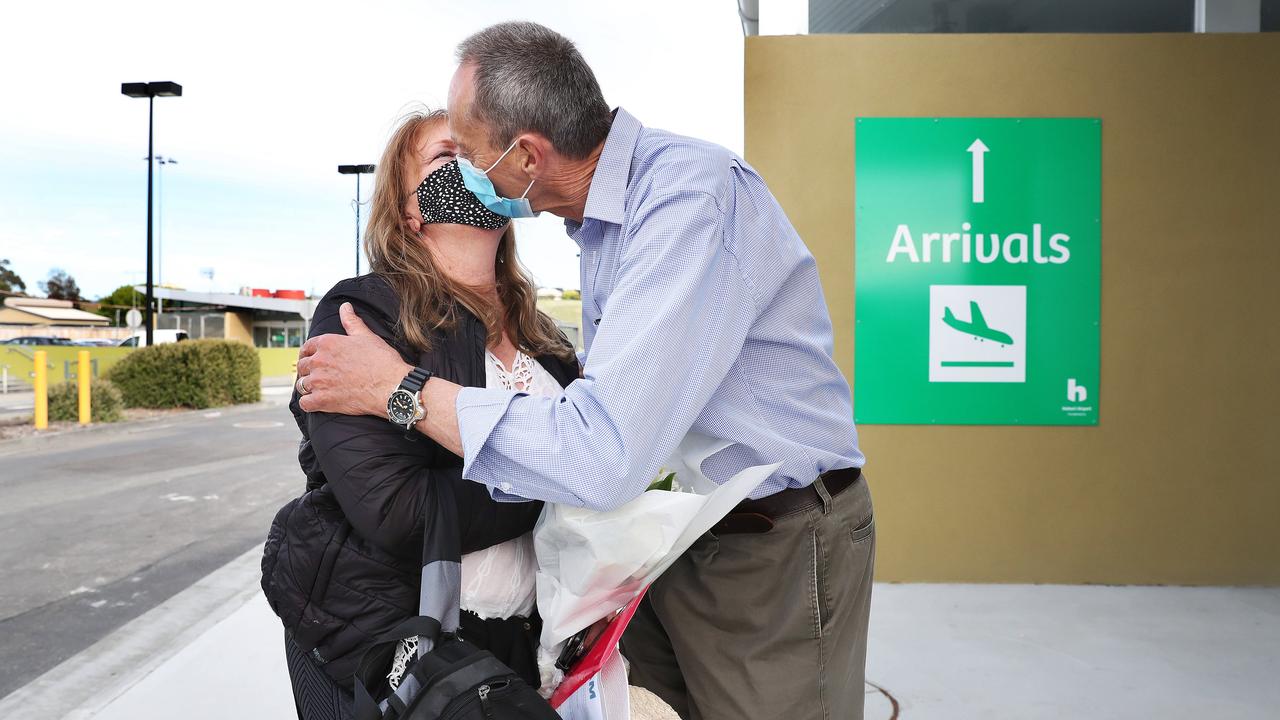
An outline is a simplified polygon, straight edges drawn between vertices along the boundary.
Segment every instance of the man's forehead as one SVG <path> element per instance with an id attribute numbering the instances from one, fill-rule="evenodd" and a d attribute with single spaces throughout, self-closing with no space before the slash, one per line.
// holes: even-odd
<path id="1" fill-rule="evenodd" d="M 470 65 L 464 64 L 455 71 L 450 83 L 447 101 L 450 117 L 460 117 L 469 110 L 472 100 L 472 78 L 473 74 Z"/>
<path id="2" fill-rule="evenodd" d="M 469 98 L 473 88 L 473 84 L 475 67 L 474 63 L 464 63 L 459 65 L 452 77 L 450 82 L 449 93 L 451 103 L 465 98 Z"/>
<path id="3" fill-rule="evenodd" d="M 470 117 L 470 109 L 473 91 L 474 64 L 463 63 L 455 72 L 450 84 L 448 103 L 449 109 L 449 127 L 451 135 L 461 151 L 466 153 L 477 149 L 469 143 L 476 141 L 478 137 Z"/>

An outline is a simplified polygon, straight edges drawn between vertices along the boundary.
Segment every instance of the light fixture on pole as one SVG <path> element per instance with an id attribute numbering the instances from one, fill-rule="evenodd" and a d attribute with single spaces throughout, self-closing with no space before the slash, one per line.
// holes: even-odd
<path id="1" fill-rule="evenodd" d="M 145 338 L 148 348 L 154 341 L 152 307 L 154 300 L 153 265 L 153 177 L 154 97 L 177 97 L 182 95 L 182 86 L 172 81 L 149 82 L 123 83 L 121 87 L 122 94 L 134 98 L 147 98 L 149 102 L 148 143 L 147 246 L 146 271 L 146 294 L 144 310 Z"/>
<path id="2" fill-rule="evenodd" d="M 356 276 L 360 276 L 360 176 L 363 174 L 372 174 L 375 170 L 375 165 L 371 164 L 366 164 L 362 165 L 338 165 L 338 172 L 341 174 L 356 174 L 356 232 L 355 236 L 356 256 Z"/>

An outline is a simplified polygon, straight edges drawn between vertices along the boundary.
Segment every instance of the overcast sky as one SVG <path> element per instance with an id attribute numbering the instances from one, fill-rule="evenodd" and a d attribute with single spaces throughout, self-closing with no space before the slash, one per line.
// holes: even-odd
<path id="1" fill-rule="evenodd" d="M 156 99 L 156 154 L 178 160 L 162 170 L 162 278 L 189 289 L 234 291 L 242 286 L 303 289 L 320 293 L 355 270 L 354 180 L 336 173 L 337 164 L 375 163 L 396 120 L 416 103 L 443 107 L 456 44 L 470 33 L 497 21 L 529 18 L 573 38 L 594 69 L 610 104 L 625 106 L 645 124 L 715 141 L 742 152 L 742 37 L 734 0 L 651 0 L 641 3 L 598 0 L 287 2 L 26 2 L 5 8 L 6 38 L 0 49 L 5 98 L 0 116 L 0 250 L 33 291 L 55 266 L 70 272 L 91 299 L 145 276 L 147 102 L 120 95 L 122 81 L 173 80 L 183 85 L 184 97 Z M 556 217 L 519 222 L 520 255 L 544 286 L 579 287 L 576 250 Z M 366 177 L 361 186 L 366 202 L 372 179 Z"/>

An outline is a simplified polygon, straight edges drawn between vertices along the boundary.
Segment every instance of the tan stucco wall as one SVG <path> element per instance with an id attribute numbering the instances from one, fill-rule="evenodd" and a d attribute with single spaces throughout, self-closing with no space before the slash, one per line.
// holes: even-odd
<path id="1" fill-rule="evenodd" d="M 766 37 L 747 40 L 745 71 L 746 156 L 765 178 L 818 260 L 836 332 L 836 358 L 852 382 L 854 341 L 854 119 L 859 116 L 1100 117 L 1103 123 L 1101 368 L 1100 423 L 1092 428 L 861 426 L 879 525 L 878 579 L 905 581 L 1223 584 L 1280 584 L 1280 485 L 1276 433 L 1280 388 L 1280 102 L 1280 43 L 1273 35 L 962 35 Z"/>
<path id="2" fill-rule="evenodd" d="M 253 345 L 252 324 L 252 311 L 226 311 L 225 316 L 225 339 L 241 341 Z"/>

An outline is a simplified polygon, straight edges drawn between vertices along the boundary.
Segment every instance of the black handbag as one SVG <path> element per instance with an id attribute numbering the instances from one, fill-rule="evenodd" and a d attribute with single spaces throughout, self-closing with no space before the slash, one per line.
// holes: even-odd
<path id="1" fill-rule="evenodd" d="M 555 710 L 520 676 L 488 652 L 460 639 L 461 547 L 457 520 L 449 510 L 456 510 L 452 482 L 436 482 L 424 501 L 424 532 L 422 580 L 419 615 L 404 622 L 390 633 L 378 638 L 361 659 L 354 680 L 355 720 L 560 720 Z M 418 655 L 408 664 L 397 688 L 392 689 L 384 677 L 400 640 L 417 635 Z"/>

